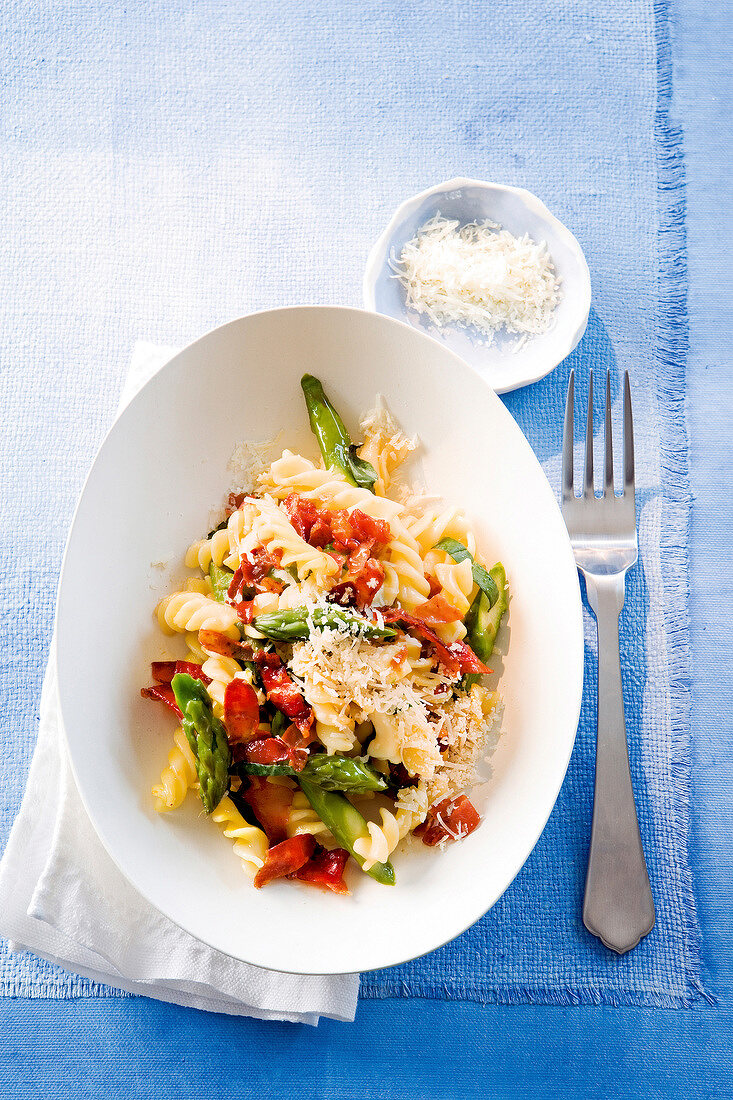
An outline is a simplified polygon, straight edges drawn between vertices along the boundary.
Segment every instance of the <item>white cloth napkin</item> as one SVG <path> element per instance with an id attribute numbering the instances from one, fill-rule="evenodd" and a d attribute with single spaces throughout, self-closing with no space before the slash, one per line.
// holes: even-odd
<path id="1" fill-rule="evenodd" d="M 240 962 L 201 943 L 154 909 L 132 888 L 107 855 L 85 812 L 72 775 L 59 723 L 54 639 L 51 646 L 41 699 L 39 735 L 21 808 L 0 865 L 0 934 L 8 939 L 13 952 L 30 951 L 83 976 L 131 992 L 192 1007 L 258 1018 L 316 1024 L 321 1015 L 347 1022 L 355 1017 L 359 976 L 299 976 L 268 971 Z M 119 407 L 123 407 L 146 380 L 176 351 L 141 342 L 136 345 Z"/>

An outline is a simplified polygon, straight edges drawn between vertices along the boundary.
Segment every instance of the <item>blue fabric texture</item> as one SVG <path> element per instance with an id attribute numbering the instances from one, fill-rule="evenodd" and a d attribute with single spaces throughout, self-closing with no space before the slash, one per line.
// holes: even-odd
<path id="1" fill-rule="evenodd" d="M 688 853 L 690 758 L 686 547 L 689 503 L 683 387 L 687 338 L 683 168 L 680 137 L 669 119 L 670 63 L 666 7 L 648 0 L 556 3 L 501 0 L 496 21 L 482 0 L 458 4 L 373 2 L 355 9 L 326 0 L 315 18 L 298 5 L 253 3 L 244 12 L 227 6 L 227 41 L 218 38 L 216 5 L 164 22 L 133 57 L 127 47 L 130 29 L 102 3 L 83 25 L 57 23 L 51 6 L 44 10 L 32 55 L 20 31 L 9 48 L 22 63 L 6 77 L 17 109 L 17 154 L 1 168 L 10 193 L 54 195 L 54 218 L 65 216 L 75 236 L 49 252 L 41 227 L 50 215 L 41 201 L 32 220 L 14 218 L 10 267 L 42 263 L 58 308 L 22 301 L 10 293 L 4 329 L 16 335 L 6 379 L 12 432 L 0 445 L 3 459 L 19 471 L 7 502 L 18 521 L 0 533 L 4 606 L 20 631 L 15 647 L 0 654 L 0 693 L 5 751 L 0 757 L 0 841 L 17 811 L 34 738 L 35 713 L 63 538 L 82 477 L 111 414 L 135 336 L 179 345 L 222 320 L 255 308 L 301 301 L 359 303 L 359 284 L 368 248 L 399 200 L 437 181 L 461 174 L 527 186 L 570 226 L 587 252 L 595 302 L 586 336 L 570 358 L 547 379 L 505 399 L 557 487 L 563 402 L 569 371 L 574 366 L 582 394 L 590 370 L 611 372 L 617 419 L 623 369 L 631 372 L 635 407 L 641 560 L 629 577 L 621 643 L 632 771 L 657 912 L 657 926 L 635 951 L 619 959 L 583 930 L 580 914 L 592 805 L 595 710 L 595 634 L 588 614 L 586 683 L 578 739 L 564 787 L 546 830 L 522 872 L 489 914 L 455 942 L 412 964 L 363 976 L 364 997 L 412 996 L 502 1002 L 684 1005 L 701 996 L 700 949 Z M 7 995 L 63 997 L 110 993 L 34 959 L 0 954 L 0 988 Z M 68 83 L 63 117 L 53 105 L 75 57 L 86 63 Z M 24 142 L 24 125 L 48 117 L 42 145 Z M 132 3 L 129 14 L 139 32 L 147 17 L 145 5 Z M 50 68 L 29 80 L 39 48 Z M 152 69 L 159 99 L 151 102 L 146 80 Z M 106 298 L 97 288 L 120 285 L 119 299 Z M 114 145 L 114 174 L 105 158 Z"/>

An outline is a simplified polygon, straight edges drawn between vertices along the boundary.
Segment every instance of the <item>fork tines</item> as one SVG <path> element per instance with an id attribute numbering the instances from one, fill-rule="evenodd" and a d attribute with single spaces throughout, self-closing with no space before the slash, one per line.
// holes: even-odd
<path id="1" fill-rule="evenodd" d="M 562 500 L 564 505 L 574 499 L 590 499 L 595 497 L 594 482 L 593 395 L 593 370 L 590 371 L 585 441 L 585 458 L 583 480 L 583 491 L 580 498 L 576 498 L 574 484 L 574 451 L 575 373 L 573 369 L 570 374 L 565 411 L 562 457 Z M 633 499 L 635 477 L 634 464 L 634 443 L 631 398 L 629 375 L 627 370 L 624 375 L 623 437 L 624 469 L 621 497 L 631 493 Z M 614 479 L 613 439 L 611 412 L 611 373 L 606 371 L 604 426 L 604 466 L 603 497 L 615 496 Z"/>

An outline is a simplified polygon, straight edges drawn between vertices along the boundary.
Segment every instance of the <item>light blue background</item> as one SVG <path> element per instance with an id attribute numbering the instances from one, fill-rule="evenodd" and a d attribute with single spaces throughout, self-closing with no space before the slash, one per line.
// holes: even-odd
<path id="1" fill-rule="evenodd" d="M 724 327 L 728 299 L 721 287 L 720 239 L 730 241 L 730 215 L 720 206 L 726 185 L 725 112 L 726 53 L 723 22 L 697 0 L 675 6 L 678 100 L 687 135 L 692 341 L 689 369 L 689 419 L 693 481 L 692 576 L 695 772 L 693 810 L 696 882 L 703 930 L 708 985 L 721 1004 L 687 1011 L 504 1008 L 420 1002 L 371 1002 L 361 1005 L 355 1026 L 324 1024 L 317 1031 L 213 1017 L 144 1001 L 0 1002 L 3 1095 L 153 1094 L 220 1095 L 222 1091 L 280 1096 L 303 1095 L 378 1096 L 550 1095 L 561 1087 L 565 1095 L 720 1095 L 730 1090 L 731 984 L 731 749 L 724 730 L 730 715 L 729 582 L 719 567 L 729 536 L 730 497 L 722 500 L 730 442 L 731 381 Z M 196 287 L 191 259 L 207 242 L 192 235 L 191 255 L 166 256 L 166 226 L 136 235 L 136 253 L 102 258 L 95 251 L 94 217 L 107 221 L 123 209 L 148 227 L 157 202 L 154 179 L 143 159 L 155 153 L 156 125 L 176 126 L 176 118 L 156 116 L 156 81 L 181 79 L 181 103 L 186 104 L 186 75 L 166 68 L 166 20 L 157 21 L 146 64 L 140 41 L 111 25 L 80 48 L 78 37 L 86 12 L 75 4 L 75 26 L 67 51 L 63 17 L 47 16 L 43 27 L 13 12 L 13 34 L 3 39 L 5 52 L 23 59 L 23 86 L 5 90 L 5 156 L 17 140 L 49 158 L 59 186 L 51 197 L 33 188 L 33 175 L 4 198 L 24 213 L 28 235 L 54 249 L 53 284 L 36 248 L 33 271 L 28 271 L 12 237 L 7 243 L 2 278 L 24 324 L 4 336 L 10 346 L 3 379 L 13 370 L 13 338 L 25 360 L 30 350 L 57 363 L 59 421 L 49 439 L 41 497 L 58 484 L 61 498 L 49 521 L 32 497 L 18 500 L 12 482 L 4 484 L 5 528 L 19 520 L 32 534 L 16 573 L 3 577 L 3 585 L 22 586 L 31 619 L 49 602 L 42 584 L 54 585 L 59 530 L 103 423 L 84 421 L 85 406 L 97 408 L 99 388 L 108 388 L 110 414 L 127 351 L 120 330 L 129 316 L 151 329 L 129 332 L 175 342 L 250 304 L 240 302 L 225 312 L 215 287 Z M 118 95 L 147 96 L 146 127 L 128 135 L 141 158 L 139 177 L 134 177 L 134 156 L 121 172 L 116 143 L 125 135 L 105 133 L 105 64 L 113 49 L 129 50 L 131 74 L 140 85 Z M 181 116 L 215 121 L 228 111 L 216 98 L 216 41 L 191 38 L 190 52 L 213 58 L 207 100 Z M 43 344 L 48 325 L 35 328 L 33 311 L 23 317 L 22 294 L 34 299 L 44 292 L 54 324 L 62 320 L 69 340 L 62 350 Z M 99 102 L 78 103 L 68 93 L 68 77 L 82 57 L 99 70 Z M 40 631 L 16 657 L 20 683 L 40 674 L 45 641 Z M 353 123 L 346 101 L 343 118 L 323 122 L 324 174 L 340 170 L 337 161 L 328 162 L 329 134 Z M 33 111 L 34 97 L 51 79 L 57 115 Z M 397 90 L 378 88 L 375 105 L 388 124 Z M 136 260 L 144 273 L 136 300 L 130 302 L 126 268 Z M 23 406 L 19 444 L 32 438 L 35 412 L 30 401 Z M 229 262 L 247 263 L 246 231 L 239 226 Z M 88 296 L 95 293 L 102 324 L 87 328 Z M 395 51 L 420 48 L 407 33 L 389 39 Z M 54 41 L 54 72 L 44 73 L 43 46 Z M 35 119 L 36 134 L 13 127 L 21 115 Z M 71 463 L 75 477 L 54 478 L 57 462 Z M 71 137 L 85 146 L 85 158 L 67 156 Z M 88 219 L 78 205 L 101 193 L 105 203 L 91 203 Z M 335 61 L 336 78 L 348 83 L 348 64 Z M 182 28 L 196 25 L 189 8 L 176 22 Z M 252 115 L 266 119 L 266 103 L 253 104 Z M 307 265 L 306 242 L 292 264 Z M 218 134 L 213 124 L 208 135 L 214 157 Z M 458 71 L 453 79 L 476 80 L 477 74 Z M 324 66 L 332 37 L 324 30 Z M 98 363 L 88 364 L 89 347 L 97 348 Z M 201 222 L 216 217 L 216 209 L 201 212 Z M 325 69 L 314 82 L 335 78 Z M 272 183 L 283 166 L 270 166 Z M 178 177 L 185 194 L 186 169 Z M 378 178 L 377 164 L 365 166 Z M 79 449 L 69 456 L 71 438 Z"/>

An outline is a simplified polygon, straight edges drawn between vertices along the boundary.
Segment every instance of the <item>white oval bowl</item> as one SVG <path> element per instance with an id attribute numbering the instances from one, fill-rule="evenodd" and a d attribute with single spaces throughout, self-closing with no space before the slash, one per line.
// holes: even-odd
<path id="1" fill-rule="evenodd" d="M 476 368 L 499 394 L 536 382 L 555 368 L 575 347 L 585 331 L 591 303 L 591 286 L 588 266 L 578 241 L 535 195 L 523 189 L 464 178 L 456 178 L 422 192 L 401 204 L 369 254 L 363 282 L 363 295 L 366 308 L 407 323 L 435 338 Z M 404 246 L 424 223 L 439 213 L 465 224 L 490 219 L 517 236 L 528 233 L 535 242 L 545 241 L 562 283 L 562 299 L 557 307 L 553 327 L 542 335 L 529 337 L 522 347 L 517 347 L 520 337 L 498 330 L 490 344 L 475 328 L 452 325 L 437 327 L 428 318 L 407 307 L 405 290 L 389 261 L 398 259 Z"/>
<path id="2" fill-rule="evenodd" d="M 254 314 L 218 328 L 181 352 L 144 387 L 112 426 L 89 474 L 71 529 L 61 576 L 57 615 L 59 695 L 73 771 L 87 811 L 107 851 L 125 876 L 151 904 L 191 934 L 226 954 L 264 967 L 299 973 L 348 973 L 396 964 L 438 947 L 476 921 L 505 890 L 535 845 L 559 792 L 573 744 L 582 689 L 583 643 L 578 577 L 562 519 L 541 467 L 517 426 L 491 389 L 453 353 L 407 327 L 365 311 L 305 306 Z M 149 682 L 149 661 L 183 653 L 153 623 L 154 604 L 182 578 L 185 547 L 206 531 L 211 510 L 221 506 L 231 483 L 226 466 L 238 442 L 271 439 L 283 428 L 282 444 L 316 456 L 298 381 L 305 370 L 319 376 L 352 430 L 380 391 L 407 432 L 419 434 L 423 444 L 422 465 L 427 486 L 469 511 L 485 555 L 505 562 L 512 586 L 508 649 L 500 682 L 506 705 L 504 735 L 493 760 L 493 778 L 481 802 L 484 820 L 475 834 L 441 852 L 413 842 L 395 857 L 397 885 L 388 889 L 354 869 L 348 876 L 354 895 L 342 898 L 288 881 L 255 891 L 218 827 L 204 819 L 195 796 L 171 814 L 155 814 L 150 794 L 172 745 L 175 723 L 165 709 L 140 698 L 139 688 Z"/>

